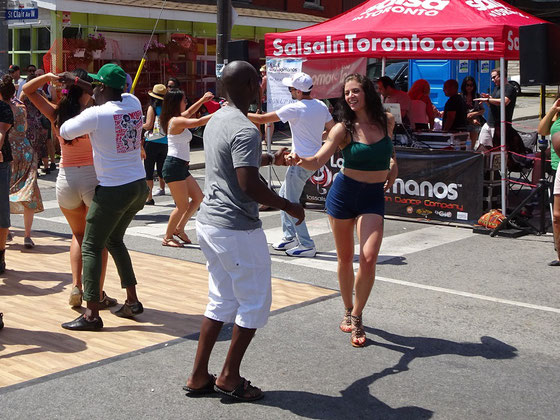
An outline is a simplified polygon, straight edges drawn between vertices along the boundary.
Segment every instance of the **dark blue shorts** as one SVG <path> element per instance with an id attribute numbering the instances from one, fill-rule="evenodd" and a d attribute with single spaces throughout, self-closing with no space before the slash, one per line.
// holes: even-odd
<path id="1" fill-rule="evenodd" d="M 162 173 L 164 181 L 167 183 L 179 181 L 183 181 L 190 176 L 189 167 L 189 162 L 176 157 L 170 156 L 166 156 L 163 166 Z"/>
<path id="2" fill-rule="evenodd" d="M 326 201 L 326 212 L 335 219 L 353 219 L 364 214 L 377 214 L 383 217 L 385 208 L 384 189 L 384 183 L 366 183 L 360 182 L 346 176 L 340 171 L 336 176 L 334 181 L 328 193 Z"/>

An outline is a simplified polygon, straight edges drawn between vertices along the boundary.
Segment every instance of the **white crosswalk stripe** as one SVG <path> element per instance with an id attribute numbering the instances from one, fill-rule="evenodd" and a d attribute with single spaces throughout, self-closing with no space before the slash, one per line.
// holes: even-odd
<path id="1" fill-rule="evenodd" d="M 431 225 L 423 228 L 405 232 L 396 235 L 386 236 L 383 240 L 378 262 L 382 262 L 397 258 L 401 258 L 417 252 L 458 241 L 471 237 L 473 233 L 467 229 L 435 225 Z M 316 258 L 294 258 L 273 256 L 272 260 L 277 262 L 333 272 L 337 270 L 336 253 L 329 223 L 326 216 L 322 215 L 318 218 L 309 217 L 306 222 L 311 238 L 318 238 L 325 234 L 329 236 L 332 249 L 318 252 Z M 167 218 L 163 221 L 147 220 L 143 218 L 140 223 L 136 222 L 128 228 L 126 235 L 134 237 L 145 238 L 160 241 L 164 235 L 167 225 Z M 137 216 L 168 216 L 175 206 L 171 196 L 157 197 L 157 203 L 153 206 L 146 206 L 139 212 Z M 279 241 L 283 236 L 278 212 L 262 212 L 260 216 L 262 220 L 275 217 L 278 225 L 264 229 L 269 244 Z M 51 216 L 36 215 L 35 219 L 64 224 L 68 224 L 65 218 L 59 211 Z M 56 200 L 47 200 L 42 203 L 46 210 L 58 209 L 58 204 Z M 357 270 L 358 264 L 359 245 L 355 245 L 355 253 L 354 266 Z M 195 230 L 195 222 L 194 218 L 187 223 L 186 230 Z"/>
<path id="2" fill-rule="evenodd" d="M 430 226 L 425 228 L 386 237 L 383 240 L 378 259 L 378 263 L 401 257 L 431 248 L 468 238 L 474 235 L 471 230 L 444 226 Z M 272 257 L 273 261 L 291 264 L 329 271 L 336 272 L 337 270 L 336 250 L 335 249 L 325 252 L 318 252 L 316 258 L 284 258 Z M 354 268 L 358 269 L 359 244 L 355 244 L 354 255 Z M 310 228 L 311 237 L 313 235 Z"/>

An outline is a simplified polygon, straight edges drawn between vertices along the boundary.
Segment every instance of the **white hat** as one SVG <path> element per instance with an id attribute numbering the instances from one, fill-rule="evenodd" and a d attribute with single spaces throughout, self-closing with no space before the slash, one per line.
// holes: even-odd
<path id="1" fill-rule="evenodd" d="M 282 79 L 282 83 L 286 86 L 291 87 L 306 93 L 312 90 L 313 84 L 312 78 L 308 74 L 301 72 L 294 74 L 290 77 Z"/>

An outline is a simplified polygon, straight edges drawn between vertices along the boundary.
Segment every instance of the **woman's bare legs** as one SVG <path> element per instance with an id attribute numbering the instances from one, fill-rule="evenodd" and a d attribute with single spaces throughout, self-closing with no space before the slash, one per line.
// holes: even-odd
<path id="1" fill-rule="evenodd" d="M 166 231 L 165 240 L 173 240 L 173 235 L 176 231 L 179 224 L 188 209 L 189 203 L 188 199 L 189 195 L 189 188 L 186 180 L 181 181 L 175 181 L 167 184 L 174 200 L 176 205 L 175 209 L 172 212 L 169 217 L 168 225 Z"/>
<path id="2" fill-rule="evenodd" d="M 24 207 L 24 212 L 23 216 L 24 220 L 24 225 L 25 237 L 31 238 L 31 230 L 34 217 L 34 210 L 26 207 Z"/>
<path id="3" fill-rule="evenodd" d="M 82 291 L 82 284 L 81 280 L 82 276 L 82 258 L 81 247 L 85 230 L 86 220 L 86 216 L 89 208 L 82 203 L 82 205 L 75 209 L 68 209 L 60 207 L 69 224 L 73 234 L 70 249 L 70 259 L 72 275 L 72 287 L 77 287 Z M 107 249 L 103 249 L 103 262 L 100 283 L 100 296 L 103 296 L 103 289 L 107 265 L 108 255 Z"/>
<path id="4" fill-rule="evenodd" d="M 336 219 L 329 215 L 329 219 L 333 233 L 337 254 L 337 259 L 338 263 L 337 270 L 340 290 L 344 306 L 349 309 L 353 307 L 354 272 L 353 268 L 354 248 L 354 233 L 355 219 Z"/>
<path id="5" fill-rule="evenodd" d="M 153 197 L 152 196 L 152 192 L 154 181 L 152 180 L 146 180 L 146 181 L 148 188 L 148 196 L 146 200 L 146 202 L 150 201 Z"/>
<path id="6" fill-rule="evenodd" d="M 352 340 L 353 345 L 358 346 L 364 346 L 366 337 L 362 330 L 354 337 L 356 325 L 361 329 L 361 316 L 368 299 L 375 280 L 375 274 L 376 264 L 383 236 L 383 217 L 376 214 L 365 214 L 358 217 L 357 222 L 357 230 L 360 247 L 359 266 L 354 285 L 355 290 L 354 305 L 352 312 L 353 335 Z"/>
<path id="7" fill-rule="evenodd" d="M 186 225 L 190 219 L 198 209 L 202 201 L 204 196 L 198 184 L 193 176 L 189 176 L 186 180 L 188 191 L 188 197 L 190 200 L 187 210 L 183 215 L 178 224 L 174 233 L 178 233 L 179 234 L 183 233 Z"/>

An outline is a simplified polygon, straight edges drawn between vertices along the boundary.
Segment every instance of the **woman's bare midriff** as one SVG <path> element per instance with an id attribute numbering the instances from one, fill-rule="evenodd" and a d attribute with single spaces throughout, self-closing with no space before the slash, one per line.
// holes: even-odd
<path id="1" fill-rule="evenodd" d="M 389 172 L 388 170 L 370 171 L 366 171 L 346 168 L 342 168 L 342 173 L 346 176 L 356 181 L 366 183 L 376 183 L 385 182 L 387 178 Z"/>

